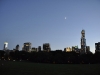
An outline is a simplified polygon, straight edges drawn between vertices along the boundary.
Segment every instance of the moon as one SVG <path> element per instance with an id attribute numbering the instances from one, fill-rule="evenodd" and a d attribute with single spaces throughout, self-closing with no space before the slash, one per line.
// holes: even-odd
<path id="1" fill-rule="evenodd" d="M 66 20 L 66 17 L 65 18 Z"/>

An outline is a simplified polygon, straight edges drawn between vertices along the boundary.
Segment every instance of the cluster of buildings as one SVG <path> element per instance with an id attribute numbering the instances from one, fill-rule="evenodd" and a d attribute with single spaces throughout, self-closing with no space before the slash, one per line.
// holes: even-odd
<path id="1" fill-rule="evenodd" d="M 81 48 L 78 48 L 78 46 L 67 47 L 67 48 L 64 48 L 64 52 L 71 52 L 73 51 L 77 53 L 82 53 L 83 54 L 83 53 L 87 53 L 90 52 L 90 46 L 88 46 L 86 45 L 86 39 L 85 39 L 85 30 L 83 30 L 81 31 Z M 22 51 L 26 51 L 26 52 L 39 52 L 39 51 L 45 51 L 48 52 L 51 51 L 51 48 L 49 43 L 44 43 L 41 49 L 41 46 L 38 46 L 38 48 L 32 47 L 32 44 L 30 42 L 27 42 L 23 44 Z M 97 43 L 95 43 L 95 52 L 98 52 L 99 51 L 100 52 L 100 42 Z M 8 42 L 6 42 L 4 43 L 4 49 L 6 51 L 8 46 Z M 19 45 L 16 45 L 15 49 L 12 50 L 19 50 L 20 47 Z M 41 50 L 42 49 L 42 50 Z"/>

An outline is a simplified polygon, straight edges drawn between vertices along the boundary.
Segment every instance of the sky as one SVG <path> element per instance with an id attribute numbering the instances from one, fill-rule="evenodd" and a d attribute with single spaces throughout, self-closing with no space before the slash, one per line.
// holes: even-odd
<path id="1" fill-rule="evenodd" d="M 93 52 L 95 52 L 95 43 L 100 42 L 100 4 L 100 0 L 0 0 L 0 48 L 2 51 L 4 44 L 4 42 L 7 41 L 8 43 L 8 49 L 13 49 L 18 43 L 20 46 L 20 50 L 22 49 L 23 43 L 27 42 L 31 42 L 32 43 L 32 47 L 36 47 L 44 45 L 42 44 L 45 43 L 50 43 L 51 49 L 54 50 L 58 49 L 62 49 L 62 50 L 67 47 L 70 47 L 78 45 L 79 49 L 80 48 L 81 30 L 84 29 L 85 31 L 86 41 L 86 45 L 89 46 L 90 46 L 90 50 Z"/>

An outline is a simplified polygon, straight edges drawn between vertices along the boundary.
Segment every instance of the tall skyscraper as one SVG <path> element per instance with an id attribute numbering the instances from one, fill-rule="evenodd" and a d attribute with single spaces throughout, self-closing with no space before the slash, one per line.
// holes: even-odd
<path id="1" fill-rule="evenodd" d="M 85 30 L 82 30 L 81 33 L 81 53 L 85 53 L 86 51 L 86 43 L 85 34 Z"/>
<path id="2" fill-rule="evenodd" d="M 8 46 L 8 42 L 4 42 L 4 50 L 7 50 Z"/>
<path id="3" fill-rule="evenodd" d="M 27 43 L 24 43 L 23 47 L 23 51 L 25 51 L 30 52 L 31 50 L 31 43 L 29 42 L 25 42 Z"/>

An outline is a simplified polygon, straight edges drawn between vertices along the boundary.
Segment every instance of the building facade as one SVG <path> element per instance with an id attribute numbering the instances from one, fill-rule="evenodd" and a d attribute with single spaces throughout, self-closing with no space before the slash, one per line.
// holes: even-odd
<path id="1" fill-rule="evenodd" d="M 24 51 L 31 52 L 31 43 L 29 42 L 27 42 L 23 44 L 23 49 L 22 50 Z"/>
<path id="2" fill-rule="evenodd" d="M 34 47 L 32 47 L 31 52 L 38 52 L 38 49 Z"/>
<path id="3" fill-rule="evenodd" d="M 48 43 L 44 43 L 43 46 L 43 51 L 49 52 L 50 50 L 51 52 L 50 44 Z"/>
<path id="4" fill-rule="evenodd" d="M 78 46 L 72 46 L 72 51 L 76 52 L 78 50 Z"/>
<path id="5" fill-rule="evenodd" d="M 4 42 L 4 50 L 7 50 L 8 48 L 8 42 Z"/>
<path id="6" fill-rule="evenodd" d="M 98 52 L 100 52 L 100 42 L 96 43 L 95 44 L 95 53 Z"/>
<path id="7" fill-rule="evenodd" d="M 90 46 L 86 46 L 86 53 L 89 53 L 90 51 Z"/>
<path id="8" fill-rule="evenodd" d="M 71 52 L 73 50 L 69 47 L 65 48 L 64 47 L 64 52 Z"/>
<path id="9" fill-rule="evenodd" d="M 19 45 L 16 45 L 16 46 L 15 50 L 19 50 Z"/>
<path id="10" fill-rule="evenodd" d="M 41 50 L 41 46 L 38 46 L 38 50 L 40 53 Z"/>
<path id="11" fill-rule="evenodd" d="M 86 43 L 85 34 L 85 30 L 82 30 L 81 33 L 81 53 L 86 53 Z"/>

